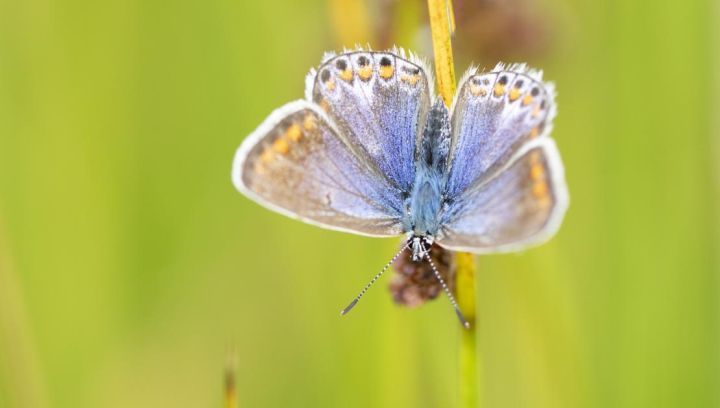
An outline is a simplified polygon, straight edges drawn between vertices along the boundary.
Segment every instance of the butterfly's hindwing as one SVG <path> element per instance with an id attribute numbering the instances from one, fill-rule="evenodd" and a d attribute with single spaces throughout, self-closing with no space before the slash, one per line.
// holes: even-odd
<path id="1" fill-rule="evenodd" d="M 306 101 L 297 101 L 278 109 L 241 145 L 236 155 L 233 170 L 233 179 L 238 189 L 265 206 L 295 218 L 329 228 L 376 236 L 390 236 L 402 233 L 399 222 L 402 206 L 399 192 L 379 171 L 374 164 L 365 160 L 340 134 L 330 119 L 315 105 Z"/>
<path id="2" fill-rule="evenodd" d="M 442 228 L 437 242 L 446 248 L 480 253 L 513 251 L 541 243 L 554 234 L 559 226 L 567 207 L 568 199 L 563 169 L 555 143 L 549 137 L 527 143 L 509 162 L 504 168 L 499 170 L 493 177 L 465 192 L 448 206 L 442 216 Z"/>

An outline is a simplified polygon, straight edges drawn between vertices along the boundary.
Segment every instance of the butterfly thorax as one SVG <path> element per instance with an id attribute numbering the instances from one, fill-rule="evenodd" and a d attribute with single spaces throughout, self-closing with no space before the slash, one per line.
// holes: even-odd
<path id="1" fill-rule="evenodd" d="M 403 224 L 406 232 L 416 237 L 428 237 L 432 239 L 438 232 L 440 225 L 440 214 L 443 204 L 445 184 L 444 176 L 449 145 L 450 128 L 447 109 L 440 98 L 429 111 L 415 162 L 415 178 L 412 189 L 406 201 L 406 214 Z"/>

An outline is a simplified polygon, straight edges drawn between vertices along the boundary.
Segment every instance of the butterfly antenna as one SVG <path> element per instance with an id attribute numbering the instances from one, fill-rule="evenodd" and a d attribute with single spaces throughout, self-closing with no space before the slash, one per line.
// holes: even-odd
<path id="1" fill-rule="evenodd" d="M 382 269 L 379 273 L 377 273 L 355 298 L 350 302 L 350 304 L 341 311 L 341 315 L 344 315 L 351 311 L 361 298 L 368 290 L 383 274 L 394 262 L 400 255 L 401 253 L 409 247 L 409 243 L 406 243 L 391 259 Z"/>
<path id="2" fill-rule="evenodd" d="M 458 318 L 465 329 L 469 329 L 471 324 L 466 320 L 449 288 L 440 274 L 437 268 L 431 258 L 429 254 L 429 250 L 423 245 L 424 256 L 428 261 L 436 277 L 440 282 L 452 305 L 455 311 Z"/>

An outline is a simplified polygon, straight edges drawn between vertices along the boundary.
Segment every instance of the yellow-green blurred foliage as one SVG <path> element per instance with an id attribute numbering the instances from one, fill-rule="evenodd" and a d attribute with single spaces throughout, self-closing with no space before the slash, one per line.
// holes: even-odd
<path id="1" fill-rule="evenodd" d="M 383 280 L 351 315 L 340 320 L 337 313 L 395 251 L 397 243 L 329 232 L 289 220 L 257 206 L 236 192 L 230 183 L 230 164 L 236 146 L 277 106 L 303 96 L 304 76 L 327 49 L 339 49 L 338 12 L 323 1 L 176 1 L 0 0 L 0 407 L 222 407 L 223 373 L 229 349 L 237 356 L 238 398 L 242 407 L 452 407 L 457 401 L 457 320 L 443 298 L 415 311 L 393 306 Z M 480 7 L 472 20 L 469 1 L 458 1 L 457 74 L 472 61 L 491 68 L 499 54 L 529 61 L 557 83 L 559 111 L 554 134 L 564 158 L 572 203 L 561 231 L 548 245 L 519 254 L 480 258 L 478 305 L 485 407 L 716 407 L 720 405 L 720 328 L 718 218 L 719 10 L 716 0 L 666 1 L 513 0 L 509 12 Z M 426 55 L 429 51 L 425 7 L 421 1 L 367 1 L 367 42 L 397 41 Z"/>

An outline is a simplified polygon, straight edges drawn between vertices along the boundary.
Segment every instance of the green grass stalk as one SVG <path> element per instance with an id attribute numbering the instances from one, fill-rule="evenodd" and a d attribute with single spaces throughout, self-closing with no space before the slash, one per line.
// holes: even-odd
<path id="1" fill-rule="evenodd" d="M 456 295 L 460 309 L 470 324 L 470 329 L 461 328 L 460 337 L 459 360 L 459 394 L 460 408 L 477 408 L 479 401 L 478 366 L 475 297 L 475 261 L 474 256 L 468 253 L 456 253 L 457 278 L 456 285 Z M 438 91 L 447 106 L 451 105 L 456 86 L 451 38 L 454 27 L 454 19 L 451 0 L 428 0 L 428 6 L 433 45 L 435 68 L 438 86 Z"/>

